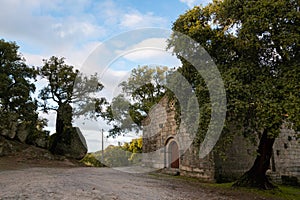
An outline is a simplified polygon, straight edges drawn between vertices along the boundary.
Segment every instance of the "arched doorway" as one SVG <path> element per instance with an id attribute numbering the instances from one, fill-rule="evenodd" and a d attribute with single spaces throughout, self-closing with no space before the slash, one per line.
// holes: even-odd
<path id="1" fill-rule="evenodd" d="M 176 140 L 175 142 L 174 140 L 170 142 L 168 150 L 169 154 L 169 163 L 171 168 L 179 168 L 179 150 Z"/>

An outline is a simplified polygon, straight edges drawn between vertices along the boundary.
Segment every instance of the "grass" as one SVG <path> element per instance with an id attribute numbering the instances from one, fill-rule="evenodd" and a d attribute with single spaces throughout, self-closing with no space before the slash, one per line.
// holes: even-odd
<path id="1" fill-rule="evenodd" d="M 278 185 L 278 188 L 273 190 L 262 190 L 251 188 L 233 188 L 231 187 L 233 183 L 220 183 L 222 184 L 214 183 L 209 183 L 204 185 L 206 185 L 209 187 L 217 188 L 225 190 L 229 190 L 234 191 L 244 192 L 248 194 L 254 194 L 258 196 L 264 197 L 269 199 L 288 200 L 300 200 L 300 187 Z"/>
<path id="2" fill-rule="evenodd" d="M 240 193 L 240 195 L 245 194 L 243 195 L 250 196 L 255 196 L 264 198 L 268 199 L 281 200 L 300 200 L 300 187 L 287 186 L 281 185 L 277 185 L 278 187 L 277 189 L 271 190 L 262 190 L 251 188 L 233 188 L 232 185 L 234 183 L 205 183 L 200 181 L 199 179 L 195 178 L 180 176 L 172 176 L 163 174 L 151 173 L 151 176 L 158 177 L 156 178 L 168 177 L 172 179 L 179 179 L 179 180 L 191 182 L 199 184 L 202 187 L 214 190 L 215 189 L 216 189 L 222 192 L 230 194 L 231 193 Z"/>

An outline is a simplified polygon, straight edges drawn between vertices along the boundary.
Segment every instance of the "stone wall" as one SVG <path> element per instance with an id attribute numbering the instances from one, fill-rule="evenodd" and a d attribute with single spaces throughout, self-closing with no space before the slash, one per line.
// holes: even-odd
<path id="1" fill-rule="evenodd" d="M 173 106 L 172 102 L 169 102 L 168 98 L 164 97 L 161 101 L 152 108 L 149 114 L 149 117 L 144 120 L 143 125 L 143 154 L 143 164 L 148 167 L 149 167 L 170 169 L 170 163 L 168 146 L 170 142 L 175 141 L 179 148 L 179 170 L 181 175 L 183 175 L 201 178 L 203 180 L 210 181 L 214 181 L 214 171 L 212 153 L 200 161 L 198 149 L 192 145 L 192 139 L 185 129 L 182 123 L 179 129 L 176 124 L 175 115 L 175 109 Z"/>
<path id="2" fill-rule="evenodd" d="M 215 174 L 215 178 L 217 182 L 230 182 L 235 180 L 241 176 L 245 172 L 250 169 L 254 162 L 255 158 L 255 153 L 258 145 L 255 145 L 248 140 L 242 136 L 238 134 L 233 134 L 236 136 L 232 138 L 232 143 L 225 147 L 225 152 L 214 152 Z M 220 138 L 218 145 L 223 145 L 222 139 L 224 138 Z M 219 155 L 222 153 L 223 156 Z"/>
<path id="3" fill-rule="evenodd" d="M 279 136 L 275 141 L 273 148 L 273 157 L 271 161 L 271 168 L 269 173 L 274 180 L 286 184 L 294 184 L 292 185 L 300 184 L 300 138 L 297 139 L 295 131 L 283 126 L 281 132 Z"/>
<path id="4" fill-rule="evenodd" d="M 148 167 L 161 168 L 166 167 L 166 152 L 165 145 L 167 140 L 171 137 L 176 135 L 176 122 L 174 117 L 175 113 L 174 109 L 170 108 L 168 105 L 169 101 L 165 96 L 159 103 L 152 107 L 149 113 L 149 116 L 144 120 L 143 125 L 143 164 Z"/>
<path id="5" fill-rule="evenodd" d="M 213 154 L 211 153 L 202 159 L 199 158 L 199 149 L 194 146 L 192 146 L 181 156 L 180 174 L 186 176 L 195 177 L 200 179 L 203 181 L 214 182 L 215 180 L 214 176 L 215 178 L 214 172 L 215 174 L 214 167 L 214 163 Z"/>
<path id="6" fill-rule="evenodd" d="M 144 120 L 143 125 L 143 154 L 143 163 L 145 166 L 152 167 L 159 169 L 165 168 L 170 170 L 170 153 L 167 146 L 172 142 L 175 141 L 179 148 L 179 169 L 175 169 L 182 175 L 196 177 L 206 181 L 226 182 L 235 180 L 245 172 L 250 169 L 254 162 L 258 144 L 254 145 L 244 137 L 233 132 L 235 128 L 231 128 L 232 140 L 230 144 L 226 144 L 224 135 L 220 137 L 219 141 L 212 152 L 202 159 L 199 159 L 199 148 L 192 145 L 192 140 L 181 122 L 180 128 L 177 127 L 175 116 L 175 109 L 169 101 L 167 97 L 163 97 L 161 101 L 152 108 L 149 114 L 149 117 Z M 283 183 L 291 182 L 298 185 L 300 181 L 300 139 L 297 140 L 295 132 L 283 126 L 280 136 L 276 140 L 274 146 L 274 155 L 272 159 L 269 174 L 276 182 Z M 223 156 L 216 150 L 223 148 Z M 226 147 L 223 146 L 225 143 Z"/>

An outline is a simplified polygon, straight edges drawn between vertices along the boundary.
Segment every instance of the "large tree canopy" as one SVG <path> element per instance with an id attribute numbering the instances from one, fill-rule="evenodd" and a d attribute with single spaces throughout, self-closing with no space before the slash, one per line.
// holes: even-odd
<path id="1" fill-rule="evenodd" d="M 35 69 L 26 65 L 25 60 L 18 51 L 19 47 L 13 42 L 6 42 L 1 39 L 0 42 L 0 109 L 0 113 L 1 119 L 7 119 L 5 120 L 1 120 L 0 125 L 4 127 L 8 125 L 12 122 L 22 122 L 27 121 L 33 125 L 37 120 L 38 115 L 36 111 L 37 107 L 36 101 L 32 99 L 31 95 L 35 90 L 35 86 L 33 82 L 35 78 L 37 73 Z"/>
<path id="2" fill-rule="evenodd" d="M 65 126 L 71 126 L 71 123 L 73 115 L 83 115 L 89 113 L 94 113 L 96 109 L 100 109 L 101 105 L 105 103 L 105 98 L 95 98 L 95 94 L 103 89 L 103 85 L 99 81 L 97 74 L 93 75 L 89 77 L 83 76 L 78 70 L 74 70 L 73 66 L 65 64 L 64 58 L 58 58 L 53 56 L 48 60 L 44 60 L 44 65 L 40 69 L 40 75 L 48 80 L 48 85 L 43 88 L 40 92 L 40 97 L 43 101 L 42 105 L 45 112 L 51 109 L 57 111 L 56 128 L 56 133 L 62 133 Z"/>
<path id="3" fill-rule="evenodd" d="M 152 106 L 156 104 L 162 97 L 165 94 L 166 90 L 165 86 L 166 82 L 166 77 L 168 68 L 159 66 L 152 68 L 148 66 L 139 67 L 132 70 L 130 75 L 128 79 L 120 84 L 121 90 L 122 88 L 122 93 L 114 98 L 111 103 L 108 107 L 107 112 L 103 116 L 108 122 L 108 123 L 113 125 L 113 129 L 109 130 L 110 136 L 116 136 L 122 134 L 124 134 L 129 131 L 136 131 L 140 130 L 140 126 L 142 125 L 142 121 L 147 115 Z"/>
<path id="4" fill-rule="evenodd" d="M 300 57 L 299 53 L 300 41 L 300 22 L 299 1 L 291 0 L 262 0 L 258 1 L 230 0 L 219 1 L 217 0 L 205 7 L 195 7 L 179 17 L 173 25 L 174 33 L 169 41 L 169 47 L 174 47 L 174 53 L 182 60 L 183 66 L 179 71 L 189 80 L 198 95 L 200 106 L 209 101 L 209 97 L 206 85 L 201 76 L 189 62 L 181 56 L 187 52 L 191 53 L 190 57 L 194 56 L 191 49 L 187 50 L 180 34 L 184 34 L 190 37 L 202 46 L 210 55 L 220 70 L 226 88 L 227 102 L 227 125 L 233 123 L 245 136 L 254 136 L 258 134 L 260 141 L 255 162 L 252 167 L 235 185 L 240 186 L 250 186 L 268 189 L 273 187 L 266 177 L 265 173 L 269 167 L 273 144 L 280 131 L 280 127 L 285 123 L 290 124 L 292 129 L 300 130 L 300 84 Z M 209 120 L 202 119 L 200 123 L 205 128 Z"/>

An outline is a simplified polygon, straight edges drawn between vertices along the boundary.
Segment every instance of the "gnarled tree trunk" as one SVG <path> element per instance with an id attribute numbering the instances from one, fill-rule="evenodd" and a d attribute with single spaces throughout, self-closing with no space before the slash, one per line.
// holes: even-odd
<path id="1" fill-rule="evenodd" d="M 233 185 L 235 187 L 251 187 L 263 189 L 273 189 L 277 186 L 275 186 L 271 183 L 266 175 L 266 171 L 269 169 L 270 165 L 270 158 L 271 160 L 273 146 L 275 139 L 274 137 L 268 137 L 268 133 L 266 129 L 262 134 L 257 152 L 258 154 L 253 165 L 249 171 L 248 171 L 239 178 Z"/>
<path id="2" fill-rule="evenodd" d="M 49 149 L 52 153 L 57 154 L 56 150 L 59 143 L 68 144 L 70 144 L 70 133 L 69 129 L 72 128 L 72 108 L 70 104 L 66 103 L 64 104 L 60 104 L 57 110 L 56 123 L 56 133 L 51 136 L 50 139 Z"/>
<path id="3" fill-rule="evenodd" d="M 64 130 L 69 127 L 72 127 L 72 108 L 70 104 L 66 103 L 67 104 L 63 104 L 59 105 L 58 109 L 57 109 L 56 126 L 56 133 L 59 134 L 63 134 Z"/>

